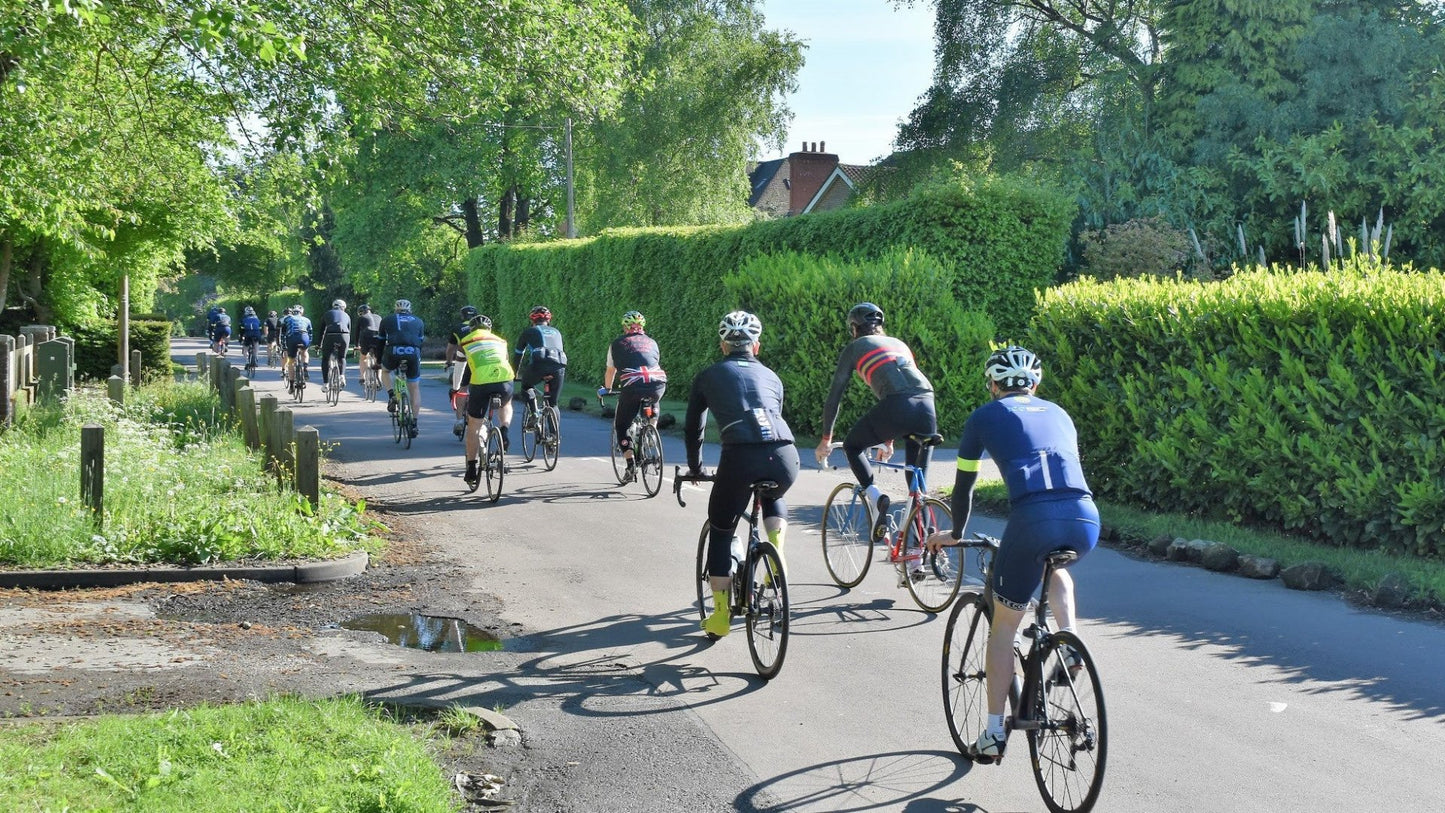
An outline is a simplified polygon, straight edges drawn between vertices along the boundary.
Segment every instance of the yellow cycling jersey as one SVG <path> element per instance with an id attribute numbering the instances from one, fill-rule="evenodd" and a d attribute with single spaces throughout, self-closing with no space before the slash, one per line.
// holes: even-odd
<path id="1" fill-rule="evenodd" d="M 510 349 L 507 341 L 483 328 L 476 328 L 460 338 L 460 347 L 466 355 L 471 372 L 469 384 L 476 385 L 490 384 L 513 380 L 514 375 L 513 369 L 509 361 Z"/>

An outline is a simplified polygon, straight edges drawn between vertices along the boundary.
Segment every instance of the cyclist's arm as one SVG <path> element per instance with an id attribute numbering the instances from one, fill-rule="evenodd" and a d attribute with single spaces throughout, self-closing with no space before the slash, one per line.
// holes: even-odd
<path id="1" fill-rule="evenodd" d="M 699 471 L 701 467 L 701 448 L 703 440 L 707 408 L 706 396 L 702 379 L 701 373 L 693 383 L 684 422 L 684 436 L 689 472 Z"/>
<path id="2" fill-rule="evenodd" d="M 612 352 L 610 346 L 606 357 L 603 384 L 604 388 L 611 389 L 617 372 L 613 362 Z"/>
<path id="3" fill-rule="evenodd" d="M 849 382 L 853 366 L 850 354 L 847 347 L 840 354 L 827 398 L 825 402 L 822 421 L 820 425 L 823 432 L 822 438 L 825 443 L 831 442 L 834 428 L 841 401 L 842 396 Z"/>

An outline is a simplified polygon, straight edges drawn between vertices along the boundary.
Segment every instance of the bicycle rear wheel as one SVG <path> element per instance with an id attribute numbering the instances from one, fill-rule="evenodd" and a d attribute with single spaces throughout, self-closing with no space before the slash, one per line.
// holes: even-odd
<path id="1" fill-rule="evenodd" d="M 485 464 L 485 476 L 489 501 L 495 503 L 500 499 L 505 471 L 504 454 L 500 429 L 493 425 L 489 424 Z"/>
<path id="2" fill-rule="evenodd" d="M 626 461 L 624 456 L 618 445 L 618 437 L 614 426 L 611 431 L 610 436 L 610 441 L 611 461 L 615 476 L 619 485 L 625 484 Z"/>
<path id="3" fill-rule="evenodd" d="M 913 507 L 907 518 L 904 529 L 905 582 L 910 594 L 918 605 L 927 612 L 937 613 L 947 608 L 959 590 L 962 558 L 962 548 L 946 547 L 936 553 L 925 552 L 924 547 L 927 536 L 941 528 L 951 527 L 951 511 L 948 505 L 935 498 L 925 498 Z"/>
<path id="4" fill-rule="evenodd" d="M 415 418 L 408 393 L 401 393 L 398 400 L 398 412 L 402 426 L 402 439 L 404 448 L 411 449 L 415 424 Z"/>
<path id="5" fill-rule="evenodd" d="M 781 558 L 771 542 L 762 541 L 752 550 L 747 571 L 749 598 L 745 613 L 746 633 L 751 657 L 758 674 L 765 680 L 770 680 L 779 673 L 786 655 L 789 635 L 789 597 Z"/>
<path id="6" fill-rule="evenodd" d="M 540 416 L 532 408 L 528 407 L 523 422 L 521 442 L 521 448 L 524 461 L 529 463 L 533 461 L 542 439 L 542 432 Z"/>
<path id="7" fill-rule="evenodd" d="M 558 462 L 560 443 L 560 414 L 556 407 L 548 405 L 541 411 L 542 427 L 542 455 L 545 467 L 548 472 L 554 470 Z"/>
<path id="8" fill-rule="evenodd" d="M 401 405 L 401 398 L 397 397 L 397 410 L 389 413 L 391 418 L 393 428 L 394 442 L 398 444 L 402 442 L 405 427 Z"/>
<path id="9" fill-rule="evenodd" d="M 942 685 L 944 710 L 950 733 L 961 755 L 969 757 L 974 740 L 987 724 L 986 654 L 990 631 L 991 613 L 982 594 L 969 592 L 959 596 L 947 621 L 942 656 Z"/>
<path id="10" fill-rule="evenodd" d="M 648 497 L 655 497 L 660 491 L 663 479 L 663 451 L 659 431 L 651 425 L 645 425 L 639 433 L 637 448 L 634 453 L 642 483 Z"/>
<path id="11" fill-rule="evenodd" d="M 851 483 L 841 483 L 832 492 L 825 503 L 822 532 L 822 543 L 828 572 L 837 585 L 847 588 L 857 587 L 867 573 L 873 557 L 874 538 L 867 523 L 865 506 Z"/>
<path id="12" fill-rule="evenodd" d="M 696 584 L 697 602 L 700 620 L 705 620 L 714 610 L 708 570 L 708 548 L 710 532 L 709 523 L 704 520 L 699 536 L 696 555 L 695 580 Z M 716 636 L 709 635 L 708 637 L 715 640 Z"/>
<path id="13" fill-rule="evenodd" d="M 1102 788 L 1107 752 L 1107 728 L 1104 698 L 1096 666 L 1084 643 L 1074 634 L 1061 631 L 1051 635 L 1041 662 L 1044 679 L 1035 681 L 1033 702 L 1041 723 L 1040 727 L 1027 732 L 1034 775 L 1045 804 L 1054 813 L 1083 813 L 1092 809 Z M 1067 648 L 1073 650 L 1079 662 L 1071 668 L 1066 665 L 1063 655 Z"/>
<path id="14" fill-rule="evenodd" d="M 333 357 L 328 362 L 328 379 L 326 383 L 326 396 L 329 405 L 334 406 L 339 405 L 340 385 L 340 371 L 339 366 Z"/>

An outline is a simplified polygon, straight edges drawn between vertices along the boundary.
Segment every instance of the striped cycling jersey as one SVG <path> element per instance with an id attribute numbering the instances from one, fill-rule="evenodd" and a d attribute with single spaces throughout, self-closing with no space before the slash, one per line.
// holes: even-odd
<path id="1" fill-rule="evenodd" d="M 467 363 L 471 371 L 469 383 L 473 385 L 484 385 L 513 380 L 513 370 L 509 361 L 509 347 L 506 340 L 483 328 L 477 328 L 458 338 L 459 343 L 467 358 Z"/>
<path id="2" fill-rule="evenodd" d="M 878 399 L 896 395 L 916 395 L 933 392 L 932 384 L 917 368 L 912 351 L 907 344 L 896 338 L 880 334 L 857 337 L 843 348 L 840 354 L 825 405 L 822 424 L 825 436 L 832 433 L 843 394 L 854 373 L 866 384 Z"/>

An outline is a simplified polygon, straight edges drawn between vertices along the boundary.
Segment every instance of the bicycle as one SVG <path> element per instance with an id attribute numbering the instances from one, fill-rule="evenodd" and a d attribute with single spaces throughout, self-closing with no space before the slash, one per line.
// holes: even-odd
<path id="1" fill-rule="evenodd" d="M 304 399 L 305 389 L 309 376 L 307 363 L 302 361 L 299 351 L 298 356 L 290 363 L 289 368 L 288 390 L 299 405 Z"/>
<path id="2" fill-rule="evenodd" d="M 654 497 L 660 492 L 663 474 L 663 451 L 660 435 L 656 426 L 657 415 L 656 400 L 650 397 L 643 397 L 637 414 L 628 430 L 628 435 L 632 440 L 633 457 L 629 464 L 618 445 L 615 424 L 612 429 L 610 437 L 611 461 L 619 485 L 625 485 L 637 479 L 640 474 L 645 493 L 649 498 Z M 619 395 L 616 391 L 605 393 L 609 397 Z"/>
<path id="3" fill-rule="evenodd" d="M 488 501 L 496 503 L 501 495 L 505 471 L 505 452 L 500 429 L 496 422 L 496 414 L 502 409 L 501 396 L 493 394 L 481 428 L 482 436 L 480 440 L 483 455 L 479 463 L 479 476 L 476 481 L 467 482 L 469 493 L 474 493 L 484 479 L 487 484 Z"/>
<path id="4" fill-rule="evenodd" d="M 266 348 L 267 356 L 267 365 L 270 369 L 276 367 L 281 355 L 279 345 L 275 340 L 267 342 Z"/>
<path id="5" fill-rule="evenodd" d="M 254 378 L 258 365 L 258 357 L 257 343 L 254 341 L 247 341 L 243 344 L 244 362 L 244 374 L 249 378 Z"/>
<path id="6" fill-rule="evenodd" d="M 327 363 L 326 399 L 331 406 L 336 406 L 339 402 L 340 396 L 343 386 L 344 364 L 340 353 L 333 352 L 327 354 L 326 365 Z"/>
<path id="7" fill-rule="evenodd" d="M 469 363 L 464 360 L 458 361 L 454 360 L 447 363 L 445 370 L 449 381 L 450 401 L 456 414 L 461 415 L 461 420 L 454 424 L 454 434 L 459 441 L 464 442 L 467 411 L 467 406 L 469 399 Z"/>
<path id="8" fill-rule="evenodd" d="M 381 384 L 377 367 L 373 363 L 371 358 L 367 353 L 360 356 L 359 363 L 362 388 L 365 400 L 374 402 L 377 398 L 378 394 L 381 389 Z"/>
<path id="9" fill-rule="evenodd" d="M 861 583 L 871 565 L 875 543 L 885 540 L 888 562 L 897 569 L 900 587 L 905 587 L 919 607 L 930 613 L 942 612 L 954 600 L 963 578 L 960 556 L 950 548 L 938 553 L 928 553 L 924 548 L 928 536 L 940 527 L 951 527 L 951 508 L 941 500 L 927 495 L 926 472 L 917 467 L 874 460 L 873 466 L 903 471 L 909 482 L 909 495 L 903 511 L 890 511 L 884 521 L 886 530 L 881 540 L 876 540 L 868 519 L 863 487 L 853 483 L 840 483 L 830 494 L 825 503 L 822 539 L 826 567 L 831 578 L 839 587 L 852 588 Z M 942 435 L 908 435 L 909 439 L 929 447 L 943 443 Z"/>
<path id="10" fill-rule="evenodd" d="M 749 525 L 745 550 L 738 536 L 733 539 L 734 568 L 730 600 L 732 619 L 743 619 L 751 659 L 760 677 L 769 681 L 780 672 L 787 650 L 790 627 L 790 606 L 782 559 L 776 548 L 764 536 L 760 517 L 762 493 L 776 488 L 778 484 L 770 479 L 751 483 L 752 497 L 750 511 L 739 515 L 739 520 Z M 705 620 L 712 612 L 712 590 L 707 565 L 710 523 L 704 519 L 698 543 L 696 563 L 696 589 L 700 619 Z M 674 492 L 679 506 L 686 507 L 681 492 L 682 483 L 714 482 L 714 475 L 691 476 L 674 467 Z M 718 637 L 708 633 L 709 640 Z"/>
<path id="11" fill-rule="evenodd" d="M 523 419 L 521 440 L 523 456 L 526 462 L 532 462 L 540 448 L 545 469 L 550 472 L 557 466 L 560 442 L 560 411 L 537 394 L 534 388 L 527 388 L 529 402 Z M 548 376 L 542 380 L 550 381 L 552 377 Z M 659 468 L 661 463 L 659 455 Z"/>
<path id="12" fill-rule="evenodd" d="M 409 449 L 417 433 L 415 412 L 409 395 L 409 391 L 405 376 L 401 374 L 400 370 L 392 375 L 392 391 L 395 397 L 397 405 L 396 411 L 391 414 L 395 443 L 404 443 L 404 448 Z"/>
<path id="13" fill-rule="evenodd" d="M 1009 692 L 1006 732 L 1025 731 L 1035 780 L 1046 806 L 1054 813 L 1085 813 L 1093 808 L 1102 786 L 1107 754 L 1107 725 L 1104 698 L 1096 664 L 1078 634 L 1050 629 L 1048 591 L 1056 570 L 1077 559 L 1076 551 L 1060 548 L 1047 554 L 1040 599 L 1033 604 L 1033 620 L 1013 641 L 1016 666 Z M 943 704 L 950 732 L 962 756 L 987 765 L 995 759 L 974 754 L 972 737 L 984 728 L 987 713 L 986 654 L 994 603 L 990 577 L 980 589 L 963 593 L 954 607 L 946 624 L 942 662 Z M 955 548 L 978 551 L 981 571 L 989 574 L 1000 540 L 980 533 L 972 540 L 961 541 Z"/>

